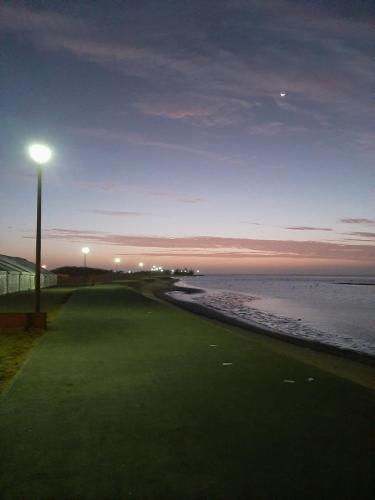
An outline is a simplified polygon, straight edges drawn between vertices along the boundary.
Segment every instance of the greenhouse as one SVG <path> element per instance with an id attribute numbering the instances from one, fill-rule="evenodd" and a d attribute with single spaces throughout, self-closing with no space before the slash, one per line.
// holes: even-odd
<path id="1" fill-rule="evenodd" d="M 23 258 L 0 255 L 0 295 L 35 289 L 35 264 Z M 55 286 L 57 283 L 57 275 L 43 269 L 41 273 L 41 287 L 46 287 Z"/>

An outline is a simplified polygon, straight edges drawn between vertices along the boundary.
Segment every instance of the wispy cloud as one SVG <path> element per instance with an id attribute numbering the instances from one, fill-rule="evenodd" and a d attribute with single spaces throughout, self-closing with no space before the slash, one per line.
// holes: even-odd
<path id="1" fill-rule="evenodd" d="M 204 198 L 177 192 L 167 191 L 158 191 L 135 185 L 123 184 L 116 182 L 108 182 L 85 180 L 75 180 L 68 183 L 70 187 L 77 189 L 92 190 L 101 192 L 116 193 L 131 193 L 141 195 L 147 197 L 152 197 L 165 198 L 178 203 L 200 203 L 205 201 Z M 129 214 L 152 215 L 147 213 L 135 212 L 130 211 L 123 214 Z M 58 182 L 64 184 L 65 180 L 60 178 Z M 102 210 L 99 212 L 103 212 L 106 210 Z"/>
<path id="2" fill-rule="evenodd" d="M 375 219 L 363 218 L 345 218 L 341 219 L 341 223 L 352 224 L 367 225 L 371 225 L 375 224 Z"/>
<path id="3" fill-rule="evenodd" d="M 188 121 L 192 124 L 197 125 L 203 125 L 209 127 L 218 125 L 225 126 L 241 123 L 243 120 L 242 112 L 248 113 L 251 109 L 260 105 L 256 100 L 236 98 L 232 96 L 220 95 L 207 95 L 201 92 L 177 93 L 169 93 L 167 95 L 160 93 L 155 97 L 146 99 L 136 104 L 137 108 L 146 115 L 162 117 L 171 120 L 179 120 Z"/>
<path id="4" fill-rule="evenodd" d="M 291 226 L 284 228 L 290 230 L 305 231 L 334 231 L 330 228 L 324 227 L 306 226 Z"/>
<path id="5" fill-rule="evenodd" d="M 269 136 L 291 134 L 296 135 L 294 134 L 304 133 L 308 131 L 307 127 L 289 125 L 285 123 L 279 122 L 268 122 L 249 127 L 248 131 L 250 135 Z"/>
<path id="6" fill-rule="evenodd" d="M 179 200 L 178 201 L 182 203 L 191 204 L 195 204 L 203 202 L 203 199 L 198 197 L 181 197 L 177 199 Z"/>
<path id="7" fill-rule="evenodd" d="M 239 2 L 218 1 L 214 7 L 225 18 L 232 18 L 237 30 L 248 34 L 246 51 L 239 46 L 232 50 L 194 25 L 202 49 L 198 55 L 186 42 L 191 39 L 191 26 L 178 21 L 179 11 L 175 12 L 179 35 L 184 41 L 183 50 L 164 44 L 162 34 L 154 31 L 148 43 L 134 36 L 118 38 L 83 19 L 69 17 L 50 11 L 33 10 L 15 5 L 2 5 L 1 10 L 1 25 L 4 30 L 21 32 L 37 46 L 53 51 L 64 51 L 78 58 L 111 68 L 122 74 L 150 77 L 157 72 L 164 72 L 158 90 L 164 87 L 166 77 L 173 80 L 176 93 L 189 89 L 202 97 L 198 107 L 193 103 L 177 108 L 168 106 L 168 98 L 159 106 L 151 102 L 141 104 L 144 112 L 174 119 L 209 118 L 214 115 L 230 116 L 230 109 L 220 113 L 212 103 L 212 97 L 221 98 L 231 97 L 250 105 L 260 98 L 275 99 L 281 89 L 287 89 L 289 94 L 294 96 L 295 109 L 313 109 L 318 104 L 323 119 L 332 112 L 371 117 L 368 104 L 369 92 L 375 79 L 370 56 L 374 37 L 369 22 L 359 16 L 352 18 L 323 8 L 321 4 L 313 8 L 306 2 L 298 4 L 290 0 L 267 1 Z M 283 37 L 284 43 L 271 43 Z M 287 50 L 292 45 L 300 50 Z"/>
<path id="8" fill-rule="evenodd" d="M 126 143 L 171 151 L 186 153 L 204 158 L 215 162 L 219 161 L 236 166 L 243 164 L 240 159 L 220 154 L 196 147 L 192 147 L 179 144 L 165 142 L 147 137 L 143 134 L 134 132 L 125 132 L 117 130 L 99 129 L 71 129 L 72 132 L 78 134 L 106 141 L 112 141 Z"/>
<path id="9" fill-rule="evenodd" d="M 93 214 L 109 216 L 122 217 L 142 217 L 152 215 L 152 214 L 147 213 L 143 212 L 127 211 L 116 210 L 94 209 L 86 209 L 85 212 L 93 213 Z"/>
<path id="10" fill-rule="evenodd" d="M 332 228 L 317 226 L 286 226 L 271 224 L 265 224 L 257 222 L 249 222 L 245 221 L 242 223 L 246 224 L 259 226 L 264 227 L 268 227 L 279 228 L 287 230 L 300 231 L 319 231 L 330 232 L 334 230 Z"/>
<path id="11" fill-rule="evenodd" d="M 39 31 L 42 36 L 40 40 L 47 34 L 53 34 L 56 36 L 69 33 L 77 36 L 85 34 L 88 29 L 88 24 L 84 20 L 60 14 L 50 10 L 33 10 L 13 2 L 8 4 L 3 3 L 0 8 L 1 16 L 1 24 L 4 30 L 11 31 L 18 31 L 30 34 L 35 34 Z"/>
<path id="12" fill-rule="evenodd" d="M 345 233 L 351 236 L 355 236 L 363 238 L 368 238 L 372 239 L 375 238 L 375 233 L 373 232 L 368 232 L 356 231 L 358 232 Z"/>

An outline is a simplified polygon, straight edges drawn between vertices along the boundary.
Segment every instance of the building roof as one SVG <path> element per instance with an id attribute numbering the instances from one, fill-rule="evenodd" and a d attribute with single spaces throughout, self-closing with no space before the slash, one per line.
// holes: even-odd
<path id="1" fill-rule="evenodd" d="M 4 255 L 0 255 L 0 271 L 15 272 L 24 272 L 35 273 L 35 264 L 25 259 L 18 257 L 8 256 Z M 50 271 L 43 270 L 42 272 L 47 274 Z"/>

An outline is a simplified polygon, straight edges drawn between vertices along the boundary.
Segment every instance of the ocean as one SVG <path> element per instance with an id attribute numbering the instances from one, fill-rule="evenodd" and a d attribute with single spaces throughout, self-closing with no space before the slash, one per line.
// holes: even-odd
<path id="1" fill-rule="evenodd" d="M 191 277 L 183 277 L 177 285 L 202 289 L 202 294 L 185 294 L 181 292 L 170 292 L 176 299 L 195 302 L 230 316 L 271 329 L 279 333 L 319 342 L 340 348 L 350 350 L 375 356 L 375 277 L 351 276 L 273 275 L 206 275 Z"/>

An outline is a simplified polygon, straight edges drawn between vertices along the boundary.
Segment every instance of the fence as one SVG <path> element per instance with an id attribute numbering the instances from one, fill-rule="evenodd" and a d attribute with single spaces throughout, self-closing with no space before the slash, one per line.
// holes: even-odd
<path id="1" fill-rule="evenodd" d="M 3 295 L 22 291 L 33 290 L 35 287 L 35 275 L 34 273 L 18 271 L 0 271 L 0 295 Z M 41 273 L 41 288 L 55 286 L 57 283 L 57 276 L 52 273 Z"/>

